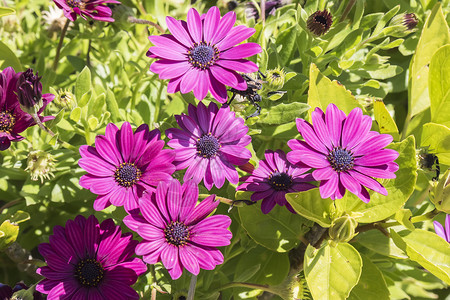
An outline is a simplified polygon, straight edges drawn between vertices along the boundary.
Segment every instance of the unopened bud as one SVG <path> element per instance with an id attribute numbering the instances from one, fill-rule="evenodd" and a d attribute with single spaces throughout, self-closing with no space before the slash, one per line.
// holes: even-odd
<path id="1" fill-rule="evenodd" d="M 391 33 L 392 36 L 397 37 L 401 37 L 405 36 L 410 33 L 413 32 L 418 23 L 418 20 L 414 13 L 405 13 L 403 14 L 397 15 L 393 17 L 389 25 L 389 27 L 395 27 L 398 29 L 394 31 L 396 32 Z"/>
<path id="2" fill-rule="evenodd" d="M 44 179 L 49 179 L 54 176 L 53 172 L 56 171 L 55 164 L 55 160 L 51 154 L 40 150 L 31 151 L 28 155 L 27 164 L 27 168 L 24 170 L 29 172 L 31 179 L 35 181 L 39 178 L 43 184 Z"/>
<path id="3" fill-rule="evenodd" d="M 331 226 L 328 232 L 330 237 L 333 241 L 337 243 L 342 242 L 348 242 L 356 235 L 355 231 L 358 223 L 355 219 L 347 215 L 338 218 L 333 221 Z"/>
<path id="4" fill-rule="evenodd" d="M 282 88 L 284 86 L 286 74 L 283 69 L 275 68 L 277 69 L 268 70 L 267 72 L 266 79 L 268 83 L 270 89 L 274 90 L 278 90 Z"/>
<path id="5" fill-rule="evenodd" d="M 53 102 L 59 109 L 66 109 L 71 110 L 77 106 L 75 95 L 71 92 L 67 90 L 59 90 Z"/>
<path id="6" fill-rule="evenodd" d="M 32 69 L 27 69 L 26 71 L 21 73 L 17 82 L 17 94 L 20 105 L 22 111 L 26 112 L 32 115 L 37 113 L 43 105 L 42 98 L 42 85 L 40 82 L 41 77 L 38 77 L 38 74 L 34 75 Z"/>

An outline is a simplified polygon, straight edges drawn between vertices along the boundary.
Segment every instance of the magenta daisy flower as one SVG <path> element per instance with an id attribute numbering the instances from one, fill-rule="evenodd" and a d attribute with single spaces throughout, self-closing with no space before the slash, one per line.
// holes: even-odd
<path id="1" fill-rule="evenodd" d="M 449 243 L 450 243 L 450 215 L 447 214 L 445 220 L 445 230 L 444 228 L 439 222 L 435 221 L 433 223 L 436 234 L 443 238 L 445 240 Z"/>
<path id="2" fill-rule="evenodd" d="M 327 108 L 325 113 L 318 107 L 311 113 L 313 125 L 301 119 L 297 119 L 297 128 L 305 141 L 293 139 L 287 143 L 293 151 L 287 153 L 287 159 L 294 164 L 300 163 L 316 169 L 312 174 L 315 180 L 320 181 L 320 193 L 322 198 L 341 199 L 347 190 L 356 195 L 365 202 L 370 202 L 370 196 L 365 187 L 387 196 L 387 190 L 373 178 L 395 178 L 395 173 L 398 169 L 398 165 L 393 161 L 400 155 L 397 151 L 383 148 L 392 142 L 393 138 L 387 134 L 380 134 L 374 131 L 370 131 L 372 120 L 369 116 L 364 116 L 360 108 L 353 109 L 347 116 L 332 103 Z"/>
<path id="3" fill-rule="evenodd" d="M 82 176 L 78 184 L 98 195 L 94 203 L 94 210 L 102 210 L 110 205 L 119 206 L 124 206 L 125 210 L 130 211 L 137 208 L 139 199 L 145 190 L 154 190 L 159 181 L 168 181 L 172 179 L 171 175 L 176 170 L 172 162 L 175 156 L 174 150 L 168 149 L 163 150 L 164 141 L 160 139 L 160 133 L 157 129 L 149 132 L 148 126 L 144 124 L 138 127 L 134 133 L 129 123 L 125 121 L 120 130 L 113 123 L 107 124 L 105 135 L 97 135 L 95 142 L 96 147 L 84 145 L 80 147 L 81 158 L 79 164 L 88 174 Z"/>
<path id="4" fill-rule="evenodd" d="M 235 46 L 253 35 L 255 29 L 241 25 L 234 27 L 236 16 L 234 12 L 229 12 L 221 18 L 218 7 L 212 7 L 206 14 L 201 16 L 194 8 L 190 9 L 187 15 L 187 21 L 179 21 L 169 16 L 166 19 L 168 29 L 172 33 L 159 36 L 149 36 L 150 41 L 156 46 L 149 48 L 147 56 L 159 59 L 150 66 L 151 71 L 158 74 L 160 79 L 170 79 L 167 90 L 169 94 L 179 91 L 184 94 L 193 90 L 195 97 L 200 100 L 204 99 L 209 90 L 216 100 L 222 103 L 226 103 L 227 95 L 226 85 L 238 90 L 247 90 L 246 81 L 236 72 L 251 73 L 259 70 L 256 64 L 243 58 L 252 56 L 263 51 L 257 43 L 246 43 Z"/>
<path id="5" fill-rule="evenodd" d="M 291 205 L 286 201 L 285 196 L 286 193 L 305 191 L 317 187 L 307 182 L 315 181 L 310 173 L 304 174 L 311 169 L 308 167 L 300 167 L 292 165 L 287 161 L 285 153 L 281 150 L 273 151 L 268 149 L 265 153 L 265 159 L 259 162 L 259 167 L 253 171 L 250 176 L 242 177 L 240 181 L 245 181 L 236 189 L 246 191 L 251 191 L 255 192 L 251 196 L 252 201 L 262 200 L 261 207 L 263 213 L 266 214 L 270 212 L 276 204 L 284 206 L 293 213 L 295 212 Z"/>
<path id="6" fill-rule="evenodd" d="M 104 4 L 109 3 L 116 3 L 120 4 L 120 2 L 115 0 L 53 0 L 58 7 L 63 10 L 64 15 L 70 20 L 74 22 L 77 18 L 77 15 L 81 16 L 82 18 L 86 20 L 86 16 L 95 20 L 107 22 L 114 22 L 114 19 L 111 17 L 112 13 L 111 9 Z"/>
<path id="7" fill-rule="evenodd" d="M 138 295 L 130 286 L 135 283 L 139 275 L 145 272 L 147 268 L 140 258 L 132 258 L 138 242 L 132 239 L 132 233 L 122 234 L 121 228 L 115 225 L 112 219 L 107 219 L 100 224 L 93 214 L 87 219 L 79 215 L 73 220 L 67 221 L 65 228 L 60 226 L 54 226 L 53 233 L 49 238 L 49 243 L 41 243 L 38 248 L 48 265 L 37 269 L 37 273 L 46 277 L 36 285 L 36 290 L 47 295 L 47 299 L 69 299 L 86 300 L 109 299 L 139 299 Z"/>
<path id="8" fill-rule="evenodd" d="M 170 140 L 167 144 L 174 149 L 176 153 L 176 157 L 174 161 L 177 170 L 188 168 L 184 176 L 184 181 L 191 179 L 196 183 L 200 183 L 203 179 L 205 187 L 209 190 L 214 185 L 219 188 L 222 187 L 226 179 L 233 184 L 237 184 L 240 179 L 234 165 L 240 166 L 248 162 L 251 157 L 251 152 L 245 148 L 251 141 L 251 137 L 247 135 L 248 127 L 244 125 L 244 119 L 236 117 L 234 112 L 230 111 L 229 107 L 223 107 L 219 109 L 216 104 L 211 102 L 208 107 L 201 103 L 196 107 L 190 104 L 188 108 L 189 115 L 184 114 L 175 116 L 177 122 L 181 129 L 173 128 L 166 130 L 166 135 Z"/>
<path id="9" fill-rule="evenodd" d="M 162 182 L 158 185 L 156 193 L 147 193 L 139 200 L 139 208 L 142 215 L 129 215 L 124 218 L 124 223 L 132 230 L 136 232 L 144 239 L 136 248 L 136 255 L 143 255 L 143 260 L 149 264 L 154 264 L 161 261 L 173 279 L 177 279 L 182 275 L 183 267 L 193 274 L 198 275 L 200 269 L 212 270 L 217 265 L 223 263 L 223 255 L 216 247 L 229 245 L 232 234 L 227 228 L 231 225 L 231 219 L 225 215 L 216 215 L 207 217 L 219 204 L 214 195 L 209 196 L 198 205 L 198 186 L 191 181 L 186 182 L 181 186 L 177 180 L 173 180 L 169 183 Z"/>
<path id="10" fill-rule="evenodd" d="M 12 141 L 16 142 L 25 139 L 18 134 L 22 132 L 27 128 L 36 124 L 31 115 L 21 109 L 18 97 L 18 94 L 22 95 L 22 90 L 18 88 L 18 79 L 27 77 L 21 74 L 31 74 L 28 83 L 33 85 L 34 88 L 36 88 L 34 96 L 42 97 L 36 102 L 42 101 L 40 109 L 36 112 L 41 122 L 44 122 L 55 118 L 52 116 L 39 116 L 44 110 L 47 104 L 54 99 L 54 94 L 46 94 L 42 95 L 42 86 L 37 76 L 33 76 L 33 72 L 29 70 L 23 73 L 21 72 L 17 73 L 10 67 L 9 67 L 0 72 L 0 151 L 8 149 L 10 146 Z"/>

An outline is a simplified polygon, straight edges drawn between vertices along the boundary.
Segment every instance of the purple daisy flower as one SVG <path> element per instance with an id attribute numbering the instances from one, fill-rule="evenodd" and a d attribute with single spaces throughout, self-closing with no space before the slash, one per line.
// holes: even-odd
<path id="1" fill-rule="evenodd" d="M 54 0 L 55 4 L 61 9 L 63 9 L 64 14 L 69 20 L 74 21 L 77 19 L 77 15 L 81 16 L 82 18 L 86 20 L 86 16 L 95 20 L 107 22 L 114 22 L 114 19 L 111 17 L 112 13 L 111 9 L 104 4 L 109 3 L 115 3 L 120 4 L 120 2 L 115 0 Z"/>
<path id="2" fill-rule="evenodd" d="M 181 186 L 177 180 L 173 180 L 169 183 L 162 182 L 158 185 L 156 193 L 147 193 L 140 199 L 139 208 L 142 215 L 129 215 L 124 218 L 124 223 L 132 230 L 136 232 L 144 239 L 136 248 L 136 255 L 143 255 L 143 260 L 149 264 L 154 264 L 161 261 L 173 279 L 177 279 L 182 275 L 183 267 L 193 274 L 198 275 L 200 269 L 213 270 L 216 265 L 223 263 L 223 255 L 216 247 L 229 245 L 232 234 L 227 228 L 231 225 L 231 218 L 223 214 L 207 217 L 219 204 L 214 195 L 209 196 L 196 206 L 199 194 L 197 185 L 190 181 L 186 182 Z"/>
<path id="3" fill-rule="evenodd" d="M 139 275 L 145 272 L 147 268 L 140 258 L 132 258 L 138 242 L 132 239 L 132 233 L 122 234 L 121 228 L 115 225 L 112 219 L 107 219 L 100 224 L 95 216 L 91 215 L 88 219 L 79 215 L 73 220 L 68 220 L 65 227 L 55 226 L 52 234 L 49 238 L 49 243 L 43 243 L 39 245 L 38 250 L 45 259 L 48 265 L 37 269 L 37 273 L 46 277 L 35 286 L 40 293 L 48 294 L 47 300 L 60 299 L 94 300 L 101 299 L 139 299 L 138 295 L 130 286 L 135 283 Z"/>
<path id="4" fill-rule="evenodd" d="M 204 99 L 209 90 L 216 100 L 222 103 L 226 103 L 227 95 L 226 85 L 238 90 L 247 90 L 246 81 L 236 72 L 251 73 L 259 70 L 256 64 L 243 58 L 252 56 L 262 51 L 260 45 L 253 43 L 246 43 L 235 46 L 253 35 L 255 29 L 241 25 L 234 27 L 236 16 L 234 12 L 229 12 L 221 18 L 218 7 L 213 7 L 204 15 L 200 16 L 196 9 L 191 8 L 187 15 L 187 21 L 179 21 L 169 16 L 166 18 L 167 26 L 172 35 L 166 34 L 159 36 L 149 36 L 150 41 L 156 46 L 149 48 L 147 56 L 159 59 L 150 66 L 151 71 L 158 74 L 160 79 L 170 79 L 167 90 L 169 94 L 179 91 L 184 94 L 193 90 L 195 97 L 200 100 Z"/>
<path id="5" fill-rule="evenodd" d="M 341 199 L 347 190 L 356 195 L 366 203 L 370 201 L 370 196 L 365 187 L 387 196 L 387 190 L 373 178 L 395 178 L 395 173 L 398 169 L 398 165 L 393 161 L 400 155 L 396 150 L 382 149 L 393 141 L 392 136 L 371 131 L 372 119 L 368 116 L 363 115 L 360 108 L 353 109 L 347 116 L 333 104 L 329 104 L 325 114 L 320 108 L 316 108 L 311 115 L 313 125 L 301 119 L 297 119 L 297 128 L 305 141 L 293 139 L 287 143 L 293 151 L 287 153 L 287 158 L 291 163 L 305 165 L 316 169 L 312 174 L 315 180 L 321 181 L 319 189 L 322 198 Z"/>
<path id="6" fill-rule="evenodd" d="M 30 74 L 29 70 L 24 73 L 20 72 L 16 74 L 13 68 L 9 67 L 0 72 L 0 151 L 8 149 L 10 146 L 12 141 L 16 142 L 25 139 L 19 133 L 36 124 L 33 118 L 29 113 L 25 112 L 21 109 L 17 93 L 21 94 L 23 92 L 18 89 L 18 81 L 22 74 Z M 47 104 L 53 100 L 55 96 L 52 94 L 46 94 L 42 95 L 42 86 L 39 81 L 40 77 L 35 76 L 33 84 L 36 88 L 36 95 L 43 97 L 38 102 L 42 101 L 42 107 L 36 112 L 42 123 L 55 118 L 52 116 L 39 116 L 44 110 Z"/>
<path id="7" fill-rule="evenodd" d="M 120 130 L 113 123 L 107 124 L 105 135 L 97 135 L 95 142 L 96 147 L 84 145 L 80 147 L 81 158 L 79 164 L 88 174 L 82 176 L 78 184 L 98 195 L 94 203 L 94 210 L 102 210 L 110 205 L 119 206 L 124 206 L 125 210 L 130 211 L 138 207 L 138 200 L 145 190 L 154 190 L 160 181 L 168 181 L 172 179 L 171 175 L 176 170 L 172 162 L 175 157 L 173 149 L 163 149 L 165 143 L 160 138 L 160 132 L 156 129 L 149 132 L 148 125 L 144 124 L 138 127 L 134 133 L 129 122 L 124 122 Z"/>
<path id="8" fill-rule="evenodd" d="M 445 240 L 449 243 L 450 243 L 450 215 L 447 214 L 445 220 L 445 230 L 444 228 L 439 222 L 435 221 L 433 223 L 436 234 L 443 238 Z"/>
<path id="9" fill-rule="evenodd" d="M 242 177 L 240 181 L 245 181 L 236 189 L 246 191 L 251 191 L 255 192 L 251 196 L 252 201 L 262 200 L 261 207 L 263 213 L 266 214 L 270 212 L 276 204 L 284 206 L 293 213 L 296 213 L 290 204 L 286 201 L 285 197 L 286 193 L 305 191 L 317 187 L 307 182 L 315 181 L 310 173 L 304 174 L 311 169 L 308 167 L 300 167 L 292 165 L 287 161 L 285 153 L 281 150 L 273 151 L 268 149 L 265 153 L 265 159 L 259 162 L 259 167 L 252 172 L 250 176 Z"/>
<path id="10" fill-rule="evenodd" d="M 175 116 L 177 122 L 181 129 L 173 128 L 166 130 L 166 135 L 170 140 L 167 144 L 174 149 L 176 153 L 176 157 L 174 161 L 177 170 L 188 168 L 184 176 L 184 182 L 191 179 L 198 185 L 203 179 L 205 187 L 209 190 L 214 185 L 220 189 L 223 185 L 226 179 L 233 184 L 237 184 L 239 180 L 238 174 L 234 165 L 240 166 L 248 162 L 252 155 L 250 151 L 245 148 L 251 141 L 251 137 L 247 135 L 248 127 L 244 125 L 244 119 L 236 117 L 234 112 L 230 111 L 230 107 L 223 107 L 219 109 L 216 104 L 211 102 L 208 107 L 201 103 L 196 107 L 190 104 L 188 108 L 189 115 L 184 114 Z"/>

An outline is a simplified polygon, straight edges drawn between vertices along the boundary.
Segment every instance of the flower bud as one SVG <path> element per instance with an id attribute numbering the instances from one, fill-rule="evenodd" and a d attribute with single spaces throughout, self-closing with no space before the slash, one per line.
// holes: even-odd
<path id="1" fill-rule="evenodd" d="M 348 215 L 343 216 L 333 220 L 328 232 L 330 237 L 333 241 L 337 243 L 342 242 L 348 242 L 356 235 L 355 232 L 358 222 L 353 218 Z"/>
<path id="2" fill-rule="evenodd" d="M 332 15 L 325 9 L 322 11 L 317 11 L 311 15 L 309 17 L 307 21 L 307 27 L 309 31 L 310 31 L 317 36 L 320 36 L 326 33 L 330 28 L 333 22 L 332 19 Z"/>
<path id="3" fill-rule="evenodd" d="M 283 69 L 275 68 L 277 69 L 268 70 L 267 72 L 266 79 L 268 83 L 269 88 L 273 90 L 278 90 L 282 88 L 284 86 L 286 73 L 285 73 Z"/>
<path id="4" fill-rule="evenodd" d="M 67 109 L 71 110 L 77 106 L 77 103 L 74 94 L 68 90 L 59 90 L 53 102 L 59 109 Z"/>
<path id="5" fill-rule="evenodd" d="M 36 181 L 39 177 L 43 184 L 44 178 L 48 180 L 50 177 L 54 177 L 53 171 L 56 171 L 55 164 L 55 160 L 51 154 L 40 150 L 31 151 L 28 155 L 27 164 L 27 168 L 24 170 L 29 172 L 32 180 Z"/>
<path id="6" fill-rule="evenodd" d="M 42 85 L 40 82 L 41 77 L 38 77 L 38 74 L 34 75 L 32 69 L 27 69 L 26 71 L 21 73 L 17 82 L 17 94 L 20 105 L 22 111 L 26 112 L 30 114 L 36 114 L 40 109 L 43 105 L 42 98 Z"/>
<path id="7" fill-rule="evenodd" d="M 430 199 L 438 210 L 450 214 L 450 169 L 445 172 L 445 173 L 438 182 L 434 182 L 432 191 L 430 194 Z"/>
<path id="8" fill-rule="evenodd" d="M 395 37 L 401 37 L 405 36 L 410 33 L 413 32 L 418 23 L 418 20 L 414 13 L 407 13 L 409 14 L 404 13 L 404 14 L 397 15 L 391 19 L 389 26 L 392 27 L 397 27 L 398 29 L 394 32 L 391 35 Z"/>

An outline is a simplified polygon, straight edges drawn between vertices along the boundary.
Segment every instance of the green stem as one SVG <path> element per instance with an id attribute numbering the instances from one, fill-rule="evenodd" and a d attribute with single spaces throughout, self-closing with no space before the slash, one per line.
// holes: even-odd
<path id="1" fill-rule="evenodd" d="M 71 20 L 67 19 L 65 24 L 62 30 L 60 38 L 56 52 L 55 58 L 53 64 L 53 71 L 56 72 L 59 61 L 60 54 L 63 42 L 65 36 Z"/>
<path id="2" fill-rule="evenodd" d="M 263 285 L 250 283 L 242 282 L 230 282 L 220 287 L 213 291 L 213 292 L 217 292 L 226 289 L 236 287 L 244 287 L 253 289 L 257 289 L 265 291 L 272 293 L 273 292 L 268 285 Z"/>
<path id="3" fill-rule="evenodd" d="M 195 290 L 196 285 L 197 281 L 197 275 L 192 274 L 188 293 L 187 300 L 194 300 Z"/>
<path id="4" fill-rule="evenodd" d="M 53 137 L 56 135 L 54 132 L 45 126 L 44 125 L 41 121 L 39 117 L 36 113 L 31 114 L 35 122 L 40 128 Z M 68 149 L 78 152 L 78 148 L 73 146 L 68 143 L 64 141 L 63 141 L 57 137 L 56 140 L 63 146 Z"/>
<path id="5" fill-rule="evenodd" d="M 18 204 L 24 200 L 26 199 L 22 198 L 19 198 L 14 200 L 13 200 L 6 203 L 2 206 L 0 208 L 0 212 L 1 214 L 3 210 L 7 208 L 11 207 L 17 204 Z"/>
<path id="6" fill-rule="evenodd" d="M 342 22 L 347 16 L 353 7 L 356 2 L 356 0 L 350 0 L 347 5 L 344 11 L 339 20 L 339 22 Z"/>
<path id="7" fill-rule="evenodd" d="M 164 33 L 164 32 L 163 28 L 159 25 L 153 22 L 147 20 L 139 19 L 138 19 L 134 17 L 130 16 L 129 18 L 128 16 L 128 22 L 136 24 L 143 24 L 152 26 L 156 28 L 160 33 Z"/>
<path id="8" fill-rule="evenodd" d="M 439 210 L 435 209 L 423 215 L 412 217 L 411 220 L 412 223 L 417 223 L 433 219 L 438 213 L 439 215 Z M 383 227 L 383 228 L 387 228 L 395 226 L 402 225 L 398 222 L 390 222 L 388 223 L 380 223 L 379 225 Z"/>

